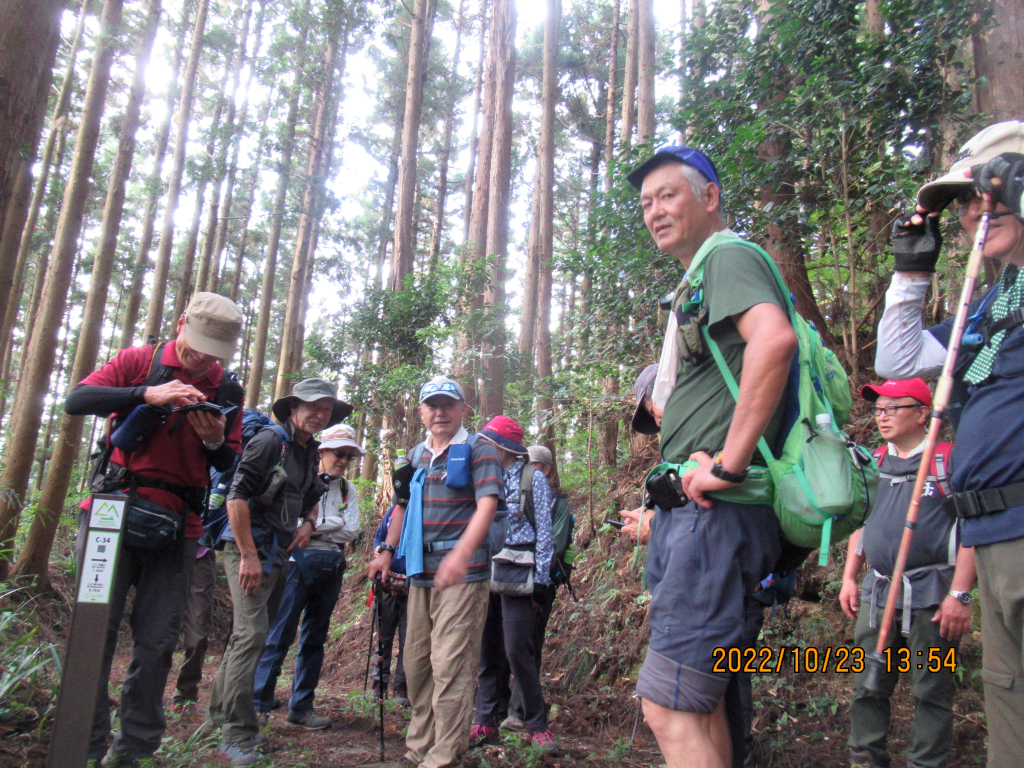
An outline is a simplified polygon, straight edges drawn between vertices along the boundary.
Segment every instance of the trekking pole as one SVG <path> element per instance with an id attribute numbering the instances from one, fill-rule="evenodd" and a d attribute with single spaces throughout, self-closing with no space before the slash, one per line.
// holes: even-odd
<path id="1" fill-rule="evenodd" d="M 638 703 L 631 736 L 630 741 L 629 753 L 631 753 L 632 749 L 635 744 L 635 740 L 641 715 L 642 711 L 642 700 L 638 695 Z"/>
<path id="2" fill-rule="evenodd" d="M 381 625 L 381 612 L 380 591 L 382 583 L 380 573 L 377 573 L 373 587 L 374 595 L 376 624 L 378 629 L 377 638 L 378 701 L 379 715 L 379 757 L 383 763 L 385 752 L 384 727 L 384 697 L 385 693 L 383 683 L 383 647 L 380 629 Z"/>
<path id="3" fill-rule="evenodd" d="M 866 654 L 866 675 L 863 683 L 870 692 L 883 692 L 883 679 L 887 666 L 884 654 L 893 622 L 897 603 L 897 592 L 902 586 L 902 581 L 925 484 L 934 456 L 946 409 L 951 398 L 956 362 L 967 319 L 970 304 L 980 273 L 983 253 L 988 234 L 991 215 L 994 205 L 992 195 L 987 193 L 983 195 L 982 215 L 965 271 L 965 277 L 944 364 L 936 388 L 929 427 L 907 514 L 901 542 L 890 583 L 889 594 L 879 628 L 878 640 L 874 651 Z"/>
<path id="4" fill-rule="evenodd" d="M 363 693 L 367 691 L 371 659 L 373 655 L 374 634 L 375 629 L 379 629 L 377 623 L 377 615 L 378 611 L 375 604 L 375 609 L 371 617 L 371 630 L 369 638 L 369 646 L 367 656 L 366 669 L 364 675 L 364 680 Z M 374 601 L 376 604 L 377 596 L 373 587 Z M 378 677 L 381 674 L 378 667 Z"/>

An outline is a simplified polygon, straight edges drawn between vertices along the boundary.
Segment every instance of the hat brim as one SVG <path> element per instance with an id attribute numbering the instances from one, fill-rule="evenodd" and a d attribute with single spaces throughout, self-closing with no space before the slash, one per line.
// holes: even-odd
<path id="1" fill-rule="evenodd" d="M 926 210 L 932 212 L 942 211 L 952 203 L 964 188 L 972 186 L 973 182 L 966 175 L 966 168 L 952 171 L 937 179 L 924 185 L 919 191 L 917 200 L 919 205 Z"/>
<path id="2" fill-rule="evenodd" d="M 859 392 L 862 398 L 869 402 L 875 402 L 881 396 L 891 397 L 895 398 L 902 397 L 911 397 L 929 408 L 932 404 L 930 400 L 926 402 L 920 399 L 917 395 L 903 391 L 900 387 L 883 385 L 864 385 L 860 388 Z"/>
<path id="3" fill-rule="evenodd" d="M 654 418 L 642 403 L 638 403 L 631 420 L 631 428 L 639 434 L 650 435 L 658 434 L 661 431 Z"/>
<path id="4" fill-rule="evenodd" d="M 672 163 L 676 163 L 684 166 L 684 162 L 680 157 L 666 153 L 659 153 L 651 157 L 630 172 L 626 177 L 627 181 L 637 190 L 640 191 L 644 180 L 647 175 L 658 167 Z"/>
<path id="5" fill-rule="evenodd" d="M 185 323 L 183 327 L 186 342 L 190 348 L 199 353 L 215 357 L 219 360 L 229 361 L 234 355 L 237 347 L 237 341 L 227 341 L 212 339 L 196 331 L 189 323 Z"/>
<path id="6" fill-rule="evenodd" d="M 320 443 L 319 450 L 331 450 L 344 447 L 354 448 L 361 456 L 366 454 L 366 450 L 355 441 L 345 438 L 339 438 L 325 441 Z"/>
<path id="7" fill-rule="evenodd" d="M 310 399 L 303 398 L 294 394 L 280 398 L 272 404 L 272 413 L 282 424 L 290 417 L 292 401 L 314 402 L 323 398 L 320 396 Z M 350 415 L 354 409 L 352 405 L 332 397 L 334 401 L 331 418 L 325 428 L 338 424 Z"/>
<path id="8" fill-rule="evenodd" d="M 528 449 L 522 444 L 503 436 L 492 430 L 483 429 L 477 434 L 482 438 L 502 449 L 518 455 L 528 456 Z"/>

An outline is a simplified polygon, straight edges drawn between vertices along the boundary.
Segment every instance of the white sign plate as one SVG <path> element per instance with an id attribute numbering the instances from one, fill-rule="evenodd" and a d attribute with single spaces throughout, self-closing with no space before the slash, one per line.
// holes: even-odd
<path id="1" fill-rule="evenodd" d="M 88 603 L 108 603 L 113 582 L 119 544 L 120 533 L 98 530 L 89 530 L 83 562 L 77 602 Z"/>
<path id="2" fill-rule="evenodd" d="M 125 507 L 125 498 L 113 498 L 106 496 L 94 496 L 92 500 L 89 528 L 120 531 L 122 526 L 122 518 Z"/>

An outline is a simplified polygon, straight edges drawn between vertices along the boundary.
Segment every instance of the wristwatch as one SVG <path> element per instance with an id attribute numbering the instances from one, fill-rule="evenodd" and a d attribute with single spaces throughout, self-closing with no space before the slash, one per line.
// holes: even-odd
<path id="1" fill-rule="evenodd" d="M 395 546 L 387 543 L 384 543 L 378 547 L 378 552 L 382 553 L 386 551 L 390 552 L 393 556 L 396 550 Z"/>
<path id="2" fill-rule="evenodd" d="M 968 606 L 971 603 L 972 599 L 970 591 L 963 591 L 951 590 L 947 593 L 956 599 L 961 603 Z"/>
<path id="3" fill-rule="evenodd" d="M 308 518 L 304 518 L 303 521 L 305 523 L 309 523 L 311 526 L 311 532 L 315 532 L 317 525 L 315 519 Z"/>
<path id="4" fill-rule="evenodd" d="M 710 470 L 712 475 L 727 482 L 738 484 L 743 483 L 747 478 L 749 470 L 745 468 L 742 472 L 738 473 L 731 472 L 725 469 L 721 462 L 721 450 L 715 456 Z"/>

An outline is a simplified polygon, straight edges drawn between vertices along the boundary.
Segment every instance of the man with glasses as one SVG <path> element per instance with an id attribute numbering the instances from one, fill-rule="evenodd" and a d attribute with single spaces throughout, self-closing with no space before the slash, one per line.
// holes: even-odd
<path id="1" fill-rule="evenodd" d="M 960 225 L 973 240 L 983 218 L 981 192 L 991 194 L 996 204 L 983 254 L 1004 267 L 997 283 L 971 306 L 967 331 L 959 351 L 952 412 L 959 415 L 956 449 L 953 454 L 952 494 L 946 501 L 948 511 L 962 519 L 962 544 L 974 547 L 982 611 L 983 665 L 989 768 L 1017 765 L 1024 750 L 1024 580 L 1019 575 L 1024 553 L 1024 409 L 1024 261 L 1024 222 L 1019 218 L 1024 146 L 1024 123 L 1012 119 L 985 128 L 962 147 L 948 173 L 920 188 L 916 210 L 895 220 L 893 235 L 896 273 L 886 294 L 886 307 L 879 327 L 875 367 L 879 375 L 897 379 L 934 375 L 941 370 L 952 331 L 952 318 L 930 329 L 923 326 L 922 305 L 933 276 L 942 243 L 938 219 L 943 209 L 957 201 Z"/>
<path id="2" fill-rule="evenodd" d="M 911 768 L 942 768 L 952 744 L 954 680 L 955 657 L 961 636 L 969 629 L 971 592 L 975 579 L 974 550 L 960 545 L 957 521 L 943 510 L 943 498 L 948 491 L 947 462 L 952 445 L 940 444 L 921 498 L 916 525 L 901 587 L 892 591 L 891 579 L 925 442 L 932 396 L 925 382 L 918 378 L 861 387 L 862 398 L 874 403 L 874 415 L 879 432 L 887 442 L 877 453 L 882 474 L 874 507 L 864 527 L 851 536 L 839 599 L 843 612 L 856 623 L 854 646 L 873 649 L 877 642 L 881 617 L 891 593 L 902 600 L 889 642 L 891 666 L 882 692 L 871 692 L 863 686 L 864 672 L 858 674 L 850 708 L 851 730 L 849 742 L 852 766 L 889 768 L 887 738 L 890 722 L 890 698 L 902 671 L 911 674 L 915 707 L 906 759 Z M 857 580 L 866 561 L 869 571 L 858 589 Z"/>
<path id="3" fill-rule="evenodd" d="M 320 501 L 316 526 L 304 551 L 303 565 L 292 559 L 277 616 L 267 636 L 267 643 L 256 671 L 254 701 L 260 723 L 266 723 L 275 702 L 275 688 L 285 658 L 302 622 L 287 719 L 287 723 L 309 730 L 329 729 L 333 723 L 329 717 L 317 715 L 313 710 L 314 693 L 319 681 L 330 620 L 339 596 L 346 564 L 344 547 L 360 534 L 357 490 L 345 476 L 352 463 L 357 463 L 366 452 L 355 439 L 355 431 L 350 425 L 340 424 L 325 431 L 319 449 L 321 479 L 328 481 L 327 489 Z"/>
<path id="4" fill-rule="evenodd" d="M 429 768 L 456 768 L 468 750 L 478 663 L 489 595 L 490 553 L 488 535 L 497 512 L 504 509 L 503 467 L 495 446 L 468 433 L 463 424 L 467 406 L 461 385 L 446 376 L 438 376 L 421 386 L 419 412 L 428 437 L 412 450 L 407 471 L 395 471 L 395 509 L 388 534 L 368 568 L 370 580 L 387 575 L 394 553 L 404 557 L 410 587 L 407 611 L 407 634 L 404 662 L 412 713 L 406 739 L 407 752 L 394 766 Z"/>

